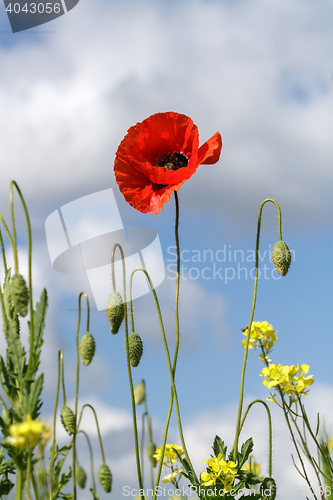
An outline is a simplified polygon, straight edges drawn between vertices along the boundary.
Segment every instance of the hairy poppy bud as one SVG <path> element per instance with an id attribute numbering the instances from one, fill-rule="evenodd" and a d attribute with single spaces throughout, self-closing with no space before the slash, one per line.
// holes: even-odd
<path id="1" fill-rule="evenodd" d="M 261 485 L 261 488 L 262 500 L 274 500 L 276 496 L 276 484 L 274 479 L 269 477 L 266 477 L 263 481 Z"/>
<path id="2" fill-rule="evenodd" d="M 76 468 L 76 477 L 77 483 L 81 489 L 83 489 L 85 488 L 87 476 L 83 468 L 79 465 Z"/>
<path id="3" fill-rule="evenodd" d="M 29 292 L 25 281 L 22 275 L 18 274 L 14 274 L 11 280 L 11 291 L 15 309 L 20 316 L 25 317 L 28 312 Z"/>
<path id="4" fill-rule="evenodd" d="M 156 446 L 153 442 L 149 442 L 147 446 L 147 454 L 152 467 L 155 467 L 157 463 L 156 459 L 154 456 L 156 453 Z"/>
<path id="5" fill-rule="evenodd" d="M 144 381 L 142 379 L 141 381 L 134 389 L 134 393 L 135 403 L 138 405 L 142 404 L 145 400 L 146 394 Z"/>
<path id="6" fill-rule="evenodd" d="M 282 240 L 277 242 L 274 246 L 272 254 L 272 260 L 276 270 L 281 276 L 285 276 L 287 274 L 289 267 L 291 263 L 291 253 L 286 243 Z"/>
<path id="7" fill-rule="evenodd" d="M 81 357 L 82 364 L 87 367 L 91 362 L 93 358 L 95 351 L 95 342 L 94 338 L 90 332 L 85 332 L 81 339 L 79 349 Z"/>
<path id="8" fill-rule="evenodd" d="M 75 433 L 76 421 L 75 416 L 72 410 L 68 406 L 64 406 L 61 410 L 61 415 L 60 413 L 61 421 L 66 431 L 69 435 L 73 435 Z"/>
<path id="9" fill-rule="evenodd" d="M 120 293 L 116 292 L 112 292 L 109 297 L 107 305 L 107 313 L 110 324 L 110 330 L 112 334 L 117 334 L 124 318 L 125 312 L 125 307 Z"/>
<path id="10" fill-rule="evenodd" d="M 100 466 L 98 473 L 98 479 L 105 492 L 109 493 L 110 491 L 111 493 L 112 483 L 112 476 L 111 472 L 109 468 L 106 464 L 104 464 Z"/>
<path id="11" fill-rule="evenodd" d="M 130 362 L 133 367 L 137 367 L 141 359 L 143 351 L 143 345 L 142 341 L 140 337 L 137 333 L 133 332 L 131 332 L 128 338 L 129 346 L 129 356 Z"/>

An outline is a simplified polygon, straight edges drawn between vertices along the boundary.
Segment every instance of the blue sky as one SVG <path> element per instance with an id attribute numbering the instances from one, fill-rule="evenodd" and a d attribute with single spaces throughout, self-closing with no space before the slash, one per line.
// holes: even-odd
<path id="1" fill-rule="evenodd" d="M 248 322 L 252 300 L 253 280 L 237 277 L 238 262 L 218 263 L 215 253 L 222 249 L 243 250 L 245 256 L 254 250 L 257 215 L 261 200 L 275 197 L 282 209 L 284 239 L 296 255 L 289 274 L 280 280 L 272 279 L 268 253 L 278 239 L 276 211 L 272 205 L 264 207 L 261 246 L 270 279 L 260 279 L 255 319 L 272 323 L 279 337 L 271 359 L 279 364 L 308 363 L 316 381 L 308 398 L 311 408 L 323 413 L 333 432 L 330 370 L 332 346 L 332 201 L 333 7 L 329 0 L 260 0 L 217 1 L 187 0 L 172 2 L 148 0 L 112 2 L 83 0 L 69 13 L 46 25 L 11 35 L 4 5 L 0 3 L 0 86 L 1 212 L 9 219 L 8 185 L 14 177 L 26 197 L 34 233 L 34 269 L 36 297 L 45 285 L 51 301 L 47 323 L 43 368 L 46 372 L 45 411 L 49 416 L 54 395 L 57 349 L 65 348 L 69 398 L 74 394 L 74 333 L 76 325 L 77 294 L 84 288 L 93 300 L 86 275 L 57 273 L 51 266 L 45 238 L 44 221 L 54 210 L 78 198 L 112 187 L 124 225 L 147 226 L 157 229 L 167 267 L 174 242 L 174 204 L 172 200 L 159 215 L 141 214 L 129 206 L 119 192 L 113 174 L 114 154 L 128 127 L 158 111 L 175 111 L 189 115 L 199 128 L 201 144 L 219 130 L 224 144 L 219 164 L 202 166 L 179 190 L 181 247 L 185 258 L 208 249 L 213 252 L 213 262 L 182 262 L 185 267 L 198 269 L 218 267 L 235 269 L 236 279 L 189 279 L 185 271 L 181 286 L 181 346 L 177 376 L 183 418 L 198 471 L 210 452 L 211 443 L 216 433 L 227 432 L 226 440 L 231 447 L 242 359 L 241 330 Z M 82 399 L 96 402 L 103 419 L 109 459 L 115 475 L 115 492 L 120 496 L 132 440 L 128 418 L 130 409 L 125 366 L 123 333 L 110 337 L 105 311 L 93 311 L 90 330 L 96 335 L 97 351 L 95 363 L 82 374 Z M 167 368 L 151 296 L 135 300 L 136 325 L 145 343 L 144 356 L 134 375 L 136 382 L 145 377 L 158 441 L 169 395 Z M 173 311 L 174 281 L 168 267 L 164 283 L 158 288 L 170 341 L 174 340 Z M 258 374 L 262 368 L 255 354 L 250 353 L 246 386 L 246 398 L 267 397 Z M 292 467 L 289 451 L 283 459 L 276 457 L 276 474 L 283 484 L 299 484 L 297 476 L 290 476 Z M 276 416 L 277 449 L 289 446 L 287 433 Z M 21 210 L 17 212 L 24 269 L 25 228 Z M 258 457 L 266 460 L 266 436 L 257 435 Z M 135 466 L 131 467 L 130 480 L 135 485 Z M 254 421 L 248 432 L 256 432 Z M 177 440 L 174 421 L 172 434 Z"/>

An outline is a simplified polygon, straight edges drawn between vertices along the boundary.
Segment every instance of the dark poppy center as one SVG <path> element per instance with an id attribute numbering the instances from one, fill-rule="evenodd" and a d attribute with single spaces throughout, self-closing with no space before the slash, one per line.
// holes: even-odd
<path id="1" fill-rule="evenodd" d="M 167 170 L 177 170 L 181 168 L 186 167 L 189 161 L 187 157 L 184 153 L 177 153 L 175 152 L 170 155 L 170 153 L 166 153 L 159 157 L 156 161 L 156 166 L 160 166 L 165 168 Z"/>

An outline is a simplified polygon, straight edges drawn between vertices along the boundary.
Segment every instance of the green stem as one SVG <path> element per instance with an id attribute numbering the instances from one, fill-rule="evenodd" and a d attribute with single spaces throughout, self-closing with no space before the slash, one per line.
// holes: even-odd
<path id="1" fill-rule="evenodd" d="M 130 362 L 129 353 L 128 326 L 128 318 L 126 294 L 126 277 L 125 260 L 124 253 L 122 248 L 120 244 L 115 244 L 112 251 L 111 262 L 111 266 L 113 286 L 113 290 L 115 291 L 115 282 L 114 263 L 115 253 L 118 247 L 121 257 L 122 262 L 123 282 L 123 298 L 124 308 L 125 316 L 124 314 L 125 334 L 125 343 L 128 375 L 131 395 L 132 415 L 134 435 L 135 447 L 135 452 L 137 468 L 137 473 L 139 485 L 139 489 L 143 491 L 143 485 L 140 462 L 139 442 L 137 426 L 136 411 L 133 382 Z M 143 494 L 141 494 L 141 500 L 145 500 Z"/>
<path id="2" fill-rule="evenodd" d="M 23 471 L 18 467 L 17 466 L 16 475 L 16 483 L 15 496 L 15 500 L 22 500 L 22 496 L 24 484 L 23 477 Z"/>
<path id="3" fill-rule="evenodd" d="M 97 415 L 95 410 L 92 405 L 88 404 L 84 404 L 81 410 L 80 417 L 78 423 L 78 429 L 83 415 L 83 409 L 87 407 L 91 409 L 94 415 L 98 436 L 100 447 L 102 458 L 103 464 L 105 464 L 105 456 L 102 441 L 99 425 Z"/>
<path id="4" fill-rule="evenodd" d="M 177 415 L 177 419 L 180 437 L 184 453 L 189 464 L 194 471 L 191 461 L 188 454 L 183 434 L 181 421 L 178 400 L 177 393 L 174 381 L 174 370 L 172 365 L 163 322 L 161 311 L 157 295 L 150 277 L 147 271 L 143 268 L 138 268 L 133 270 L 130 277 L 129 290 L 130 298 L 129 296 L 130 309 L 132 309 L 132 283 L 135 272 L 141 271 L 145 274 L 154 297 L 160 325 L 164 346 L 166 354 L 172 388 L 171 389 L 170 403 L 167 418 L 161 450 L 161 458 L 157 475 L 156 486 L 158 486 L 160 478 L 162 466 L 163 466 L 163 459 L 167 437 L 168 428 L 173 404 L 173 397 L 175 400 L 175 404 Z M 155 499 L 157 491 L 155 487 L 154 499 Z"/>
<path id="5" fill-rule="evenodd" d="M 272 427 L 271 414 L 268 405 L 263 401 L 259 399 L 252 401 L 248 406 L 245 412 L 240 425 L 240 433 L 242 429 L 246 418 L 251 407 L 256 403 L 261 403 L 265 407 L 267 414 L 268 419 L 269 439 L 269 469 L 268 473 L 269 477 L 272 477 Z"/>
<path id="6" fill-rule="evenodd" d="M 76 436 L 78 428 L 77 427 L 78 400 L 79 386 L 79 369 L 80 365 L 79 344 L 79 335 L 81 316 L 81 298 L 83 295 L 86 299 L 87 307 L 87 322 L 89 327 L 89 300 L 87 295 L 85 292 L 81 292 L 79 296 L 78 303 L 78 321 L 76 335 L 76 381 L 75 404 L 75 412 L 74 410 L 75 418 L 75 430 L 73 436 L 73 464 L 72 462 L 73 470 L 73 488 L 74 500 L 76 500 L 77 496 L 76 479 Z"/>
<path id="7" fill-rule="evenodd" d="M 250 335 L 256 304 L 258 281 L 258 277 L 259 251 L 260 235 L 263 206 L 269 202 L 273 203 L 277 208 L 279 220 L 278 225 L 279 237 L 282 241 L 282 219 L 280 207 L 276 201 L 272 199 L 266 199 L 261 204 L 259 210 L 257 226 L 256 247 L 255 270 L 254 288 L 252 306 L 248 328 L 248 333 L 246 338 L 246 342 L 244 355 L 241 376 L 239 404 L 235 439 L 233 447 L 233 456 L 235 463 L 237 460 L 237 456 L 240 428 L 240 424 L 242 416 L 242 411 L 244 395 L 244 388 L 245 374 L 248 354 Z"/>
<path id="8" fill-rule="evenodd" d="M 52 445 L 50 449 L 50 466 L 49 470 L 50 480 L 50 500 L 52 500 L 53 494 L 54 472 L 54 460 L 56 441 L 56 424 L 58 404 L 59 398 L 60 382 L 61 373 L 63 378 L 63 367 L 63 352 L 61 348 L 58 353 L 58 366 L 57 387 L 54 412 L 53 419 L 53 440 Z M 65 395 L 64 398 L 64 407 L 66 403 Z M 63 387 L 63 393 L 64 391 L 64 385 Z"/>
<path id="9" fill-rule="evenodd" d="M 30 489 L 30 484 L 31 466 L 31 460 L 32 450 L 29 450 L 28 454 L 27 465 L 27 475 L 26 494 L 26 500 L 31 500 Z"/>
<path id="10" fill-rule="evenodd" d="M 29 380 L 34 351 L 34 326 L 33 303 L 32 276 L 32 239 L 30 219 L 24 198 L 16 182 L 11 180 L 10 187 L 10 199 L 11 215 L 13 231 L 13 249 L 15 273 L 18 274 L 19 270 L 18 265 L 17 242 L 16 235 L 16 230 L 14 212 L 13 185 L 15 187 L 19 196 L 25 213 L 28 233 L 28 272 L 30 315 L 30 338 L 29 361 L 26 376 L 27 381 Z"/>
<path id="11" fill-rule="evenodd" d="M 8 271 L 6 257 L 4 244 L 2 236 L 2 233 L 0 229 L 0 242 L 2 255 L 4 270 L 5 276 L 6 276 Z"/>
<path id="12" fill-rule="evenodd" d="M 96 490 L 96 485 L 94 471 L 93 452 L 91 443 L 89 437 L 85 431 L 81 430 L 77 434 L 82 433 L 85 437 L 86 438 L 89 450 L 90 461 L 91 469 L 92 485 L 94 490 Z"/>

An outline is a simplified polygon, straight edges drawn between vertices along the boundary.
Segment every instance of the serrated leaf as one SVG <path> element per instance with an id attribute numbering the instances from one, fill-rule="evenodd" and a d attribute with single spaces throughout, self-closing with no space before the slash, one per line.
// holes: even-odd
<path id="1" fill-rule="evenodd" d="M 7 349 L 8 356 L 13 365 L 13 369 L 18 378 L 19 384 L 21 385 L 23 381 L 23 372 L 25 364 L 25 351 L 21 343 L 19 335 L 17 334 L 16 327 L 15 323 L 10 319 L 7 323 L 6 334 L 6 338 L 7 342 L 8 350 Z"/>
<path id="2" fill-rule="evenodd" d="M 34 340 L 33 344 L 32 365 L 32 373 L 36 373 L 39 365 L 40 359 L 41 348 L 43 344 L 43 334 L 45 326 L 45 318 L 48 306 L 48 301 L 46 289 L 44 288 L 42 292 L 40 297 L 40 301 L 36 305 L 36 310 L 33 311 L 34 327 Z M 31 323 L 32 322 L 28 321 L 29 329 L 29 346 L 31 339 Z"/>
<path id="3" fill-rule="evenodd" d="M 254 446 L 252 437 L 250 438 L 242 445 L 240 453 L 238 453 L 238 465 L 240 469 L 248 459 L 252 451 Z"/>
<path id="4" fill-rule="evenodd" d="M 224 442 L 220 437 L 216 435 L 213 444 L 213 451 L 214 451 L 216 458 L 220 453 L 222 454 L 222 458 L 225 459 L 226 456 L 227 446 L 225 446 Z"/>
<path id="5" fill-rule="evenodd" d="M 39 397 L 42 391 L 44 379 L 44 376 L 42 372 L 37 378 L 31 385 L 30 388 L 30 392 L 28 402 L 28 409 L 27 413 L 29 413 L 30 414 L 32 419 L 36 419 L 38 416 L 39 410 L 43 402 L 39 401 Z"/>

